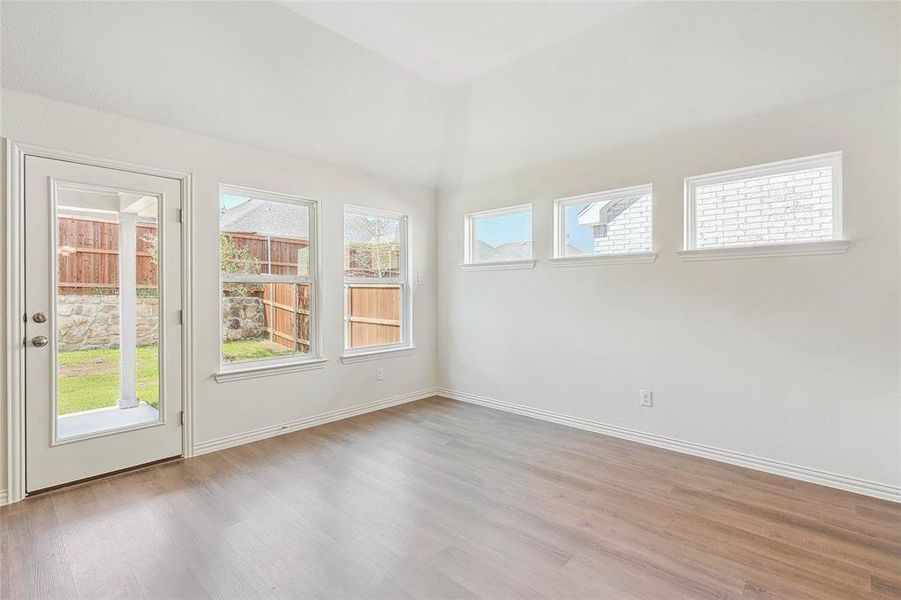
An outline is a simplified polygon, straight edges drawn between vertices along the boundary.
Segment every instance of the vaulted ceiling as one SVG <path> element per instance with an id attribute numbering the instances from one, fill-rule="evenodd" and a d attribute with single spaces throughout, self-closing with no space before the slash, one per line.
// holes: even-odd
<path id="1" fill-rule="evenodd" d="M 391 61 L 442 87 L 451 88 L 470 81 L 589 28 L 635 5 L 624 2 L 427 2 L 291 2 L 282 3 L 304 17 L 369 49 Z"/>
<path id="2" fill-rule="evenodd" d="M 434 187 L 489 178 L 565 157 L 608 148 L 661 134 L 898 82 L 898 4 L 892 3 L 413 2 L 235 3 L 2 2 L 2 86 L 249 145 L 338 164 Z"/>

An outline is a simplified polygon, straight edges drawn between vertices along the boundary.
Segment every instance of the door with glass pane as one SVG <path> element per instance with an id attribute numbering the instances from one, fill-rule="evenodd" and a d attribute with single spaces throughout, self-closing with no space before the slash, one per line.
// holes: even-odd
<path id="1" fill-rule="evenodd" d="M 181 234 L 180 230 L 181 184 L 178 180 L 31 156 L 25 156 L 25 375 L 26 489 L 27 493 L 182 454 L 181 411 Z"/>

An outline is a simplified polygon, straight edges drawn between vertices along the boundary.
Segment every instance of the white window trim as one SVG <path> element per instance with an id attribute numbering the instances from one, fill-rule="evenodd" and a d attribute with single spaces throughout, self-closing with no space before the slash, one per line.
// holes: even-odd
<path id="1" fill-rule="evenodd" d="M 324 368 L 328 361 L 322 358 L 301 360 L 290 363 L 264 365 L 265 360 L 261 360 L 245 363 L 253 366 L 231 369 L 223 369 L 214 375 L 216 383 L 224 383 L 248 379 Z"/>
<path id="2" fill-rule="evenodd" d="M 327 361 L 323 355 L 321 320 L 321 258 L 319 234 L 321 230 L 318 201 L 295 195 L 269 191 L 243 186 L 220 184 L 219 195 L 226 194 L 252 197 L 256 199 L 295 204 L 308 207 L 310 213 L 309 222 L 310 276 L 273 275 L 265 274 L 223 276 L 219 264 L 219 294 L 218 314 L 221 321 L 222 309 L 222 284 L 231 281 L 242 281 L 309 284 L 311 288 L 310 297 L 310 351 L 306 354 L 225 364 L 223 358 L 223 344 L 219 330 L 219 370 L 214 375 L 215 380 L 220 383 L 264 376 L 323 368 Z M 217 229 L 217 245 L 219 240 Z"/>
<path id="3" fill-rule="evenodd" d="M 754 258 L 767 258 L 789 256 L 807 256 L 841 254 L 846 253 L 851 244 L 850 240 L 827 240 L 823 241 L 800 242 L 788 244 L 764 244 L 753 246 L 743 246 L 689 250 L 682 250 L 677 253 L 683 262 Z"/>
<path id="4" fill-rule="evenodd" d="M 631 253 L 601 254 L 584 256 L 558 257 L 550 259 L 551 265 L 556 268 L 561 268 L 610 265 L 643 264 L 655 263 L 658 254 L 654 252 L 633 252 Z"/>
<path id="5" fill-rule="evenodd" d="M 461 269 L 465 271 L 480 271 L 503 270 L 532 269 L 536 265 L 536 260 L 511 259 L 503 261 L 486 261 L 474 263 L 465 263 L 461 265 Z"/>
<path id="6" fill-rule="evenodd" d="M 411 232 L 411 220 L 408 214 L 352 205 L 344 205 L 342 213 L 342 266 L 344 249 L 343 230 L 343 218 L 347 213 L 396 219 L 401 221 L 400 239 L 399 278 L 343 278 L 343 296 L 344 300 L 343 317 L 343 353 L 340 357 L 342 364 L 346 364 L 410 354 L 417 348 L 413 343 L 413 290 L 411 285 L 412 261 L 409 241 L 412 237 Z M 347 286 L 356 284 L 363 285 L 401 285 L 401 341 L 394 344 L 375 345 L 352 349 L 347 347 L 349 321 L 347 311 Z"/>
<path id="7" fill-rule="evenodd" d="M 405 356 L 413 354 L 416 349 L 416 345 L 398 345 L 398 347 L 390 346 L 374 346 L 375 350 L 370 350 L 368 346 L 364 351 L 346 353 L 340 357 L 342 364 L 350 364 L 400 356 Z"/>
<path id="8" fill-rule="evenodd" d="M 533 244 L 533 259 L 517 259 L 486 261 L 475 260 L 477 253 L 475 249 L 477 242 L 475 234 L 475 221 L 480 218 L 488 218 L 528 213 L 533 214 L 533 203 L 527 203 L 518 205 L 505 207 L 466 214 L 464 220 L 464 261 L 460 268 L 467 271 L 488 270 L 532 269 L 536 262 L 534 258 L 534 215 L 530 227 L 530 240 Z"/>
<path id="9" fill-rule="evenodd" d="M 653 223 L 654 215 L 653 205 L 654 201 L 653 184 L 649 183 L 612 190 L 585 194 L 558 199 L 554 201 L 554 256 L 550 259 L 553 267 L 593 266 L 604 265 L 654 263 L 657 257 Z M 572 256 L 567 256 L 565 251 L 566 239 L 566 228 L 565 209 L 570 205 L 610 201 L 621 197 L 632 196 L 638 194 L 650 194 L 652 205 L 652 235 L 650 252 L 632 252 L 591 254 Z"/>
<path id="10" fill-rule="evenodd" d="M 716 260 L 739 258 L 753 258 L 837 254 L 846 252 L 851 242 L 844 238 L 842 211 L 842 151 L 833 152 L 739 168 L 686 178 L 684 182 L 684 220 L 683 249 L 678 253 L 683 261 Z M 695 192 L 698 186 L 715 184 L 753 177 L 772 176 L 801 170 L 829 166 L 832 170 L 833 230 L 831 240 L 799 241 L 782 244 L 764 244 L 703 248 L 697 248 Z"/>

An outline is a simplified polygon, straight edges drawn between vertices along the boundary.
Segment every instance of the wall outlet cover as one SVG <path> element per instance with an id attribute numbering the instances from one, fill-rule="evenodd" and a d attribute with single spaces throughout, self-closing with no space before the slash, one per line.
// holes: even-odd
<path id="1" fill-rule="evenodd" d="M 653 396 L 651 390 L 640 390 L 640 406 L 645 407 L 653 407 Z"/>

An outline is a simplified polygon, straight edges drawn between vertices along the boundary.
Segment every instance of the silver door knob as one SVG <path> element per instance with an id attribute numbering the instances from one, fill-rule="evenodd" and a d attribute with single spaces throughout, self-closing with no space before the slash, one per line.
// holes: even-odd
<path id="1" fill-rule="evenodd" d="M 32 318 L 35 323 L 45 323 L 47 320 L 47 316 L 45 313 L 41 312 L 37 312 L 35 313 L 34 313 Z"/>
<path id="2" fill-rule="evenodd" d="M 32 344 L 37 347 L 43 347 L 48 345 L 49 341 L 47 336 L 40 335 L 32 338 Z"/>

